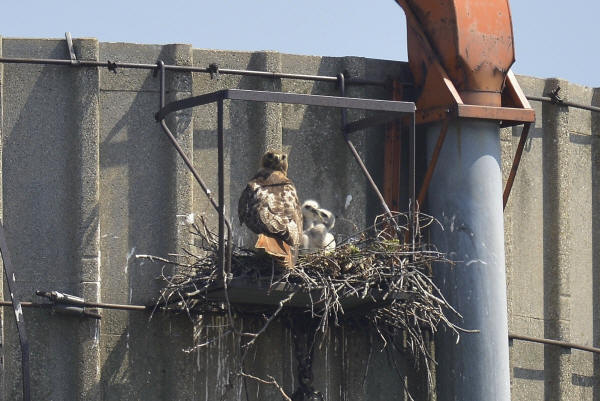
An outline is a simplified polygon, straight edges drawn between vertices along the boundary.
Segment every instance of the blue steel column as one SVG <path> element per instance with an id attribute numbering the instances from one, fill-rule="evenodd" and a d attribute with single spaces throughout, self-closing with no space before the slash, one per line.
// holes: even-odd
<path id="1" fill-rule="evenodd" d="M 479 334 L 462 333 L 458 345 L 454 334 L 442 331 L 436 338 L 436 355 L 439 363 L 437 388 L 438 400 L 490 400 L 501 401 L 510 400 L 510 384 L 507 315 L 501 168 L 500 157 L 499 128 L 498 123 L 478 120 L 459 120 L 450 123 L 447 135 L 428 194 L 428 210 L 443 223 L 444 229 L 434 228 L 431 241 L 457 263 L 454 267 L 439 265 L 434 267 L 434 280 L 450 303 L 463 315 L 464 320 L 455 322 L 465 329 L 481 330 Z M 441 122 L 427 127 L 428 160 L 430 158 L 441 129 Z"/>

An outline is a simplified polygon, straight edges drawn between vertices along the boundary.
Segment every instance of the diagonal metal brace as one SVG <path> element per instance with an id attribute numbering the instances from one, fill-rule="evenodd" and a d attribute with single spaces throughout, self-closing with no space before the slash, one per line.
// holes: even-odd
<path id="1" fill-rule="evenodd" d="M 71 62 L 71 65 L 79 65 L 80 61 L 77 59 L 73 44 L 72 39 L 70 32 L 65 32 L 65 35 L 67 43 L 70 58 Z"/>
<path id="2" fill-rule="evenodd" d="M 23 386 L 23 401 L 30 401 L 30 379 L 29 356 L 29 345 L 25 325 L 21 302 L 16 291 L 16 279 L 14 267 L 9 253 L 4 228 L 0 220 L 0 250 L 4 266 L 4 270 L 9 291 L 16 320 L 16 324 L 21 347 Z"/>
<path id="3" fill-rule="evenodd" d="M 504 191 L 503 196 L 503 209 L 505 209 L 509 198 L 510 194 L 517 172 L 528 135 L 531 127 L 531 123 L 526 123 L 523 128 L 520 139 L 513 161 L 512 167 L 507 180 Z"/>
<path id="4" fill-rule="evenodd" d="M 393 224 L 399 239 L 401 235 L 400 229 L 383 196 L 377 185 L 374 181 L 367 168 L 357 151 L 349 136 L 347 118 L 347 110 L 343 107 L 341 110 L 341 124 L 343 137 L 351 153 L 354 157 L 371 188 L 378 198 L 385 213 L 392 224 Z M 345 77 L 343 73 L 338 74 L 340 94 L 343 98 L 345 95 Z"/>

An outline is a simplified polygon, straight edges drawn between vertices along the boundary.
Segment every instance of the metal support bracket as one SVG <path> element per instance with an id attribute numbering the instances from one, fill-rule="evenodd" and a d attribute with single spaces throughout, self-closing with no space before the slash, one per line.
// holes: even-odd
<path id="1" fill-rule="evenodd" d="M 214 79 L 215 79 L 218 81 L 220 77 L 219 72 L 219 67 L 217 63 L 211 63 L 208 68 L 208 73 L 209 71 L 211 80 Z"/>
<path id="2" fill-rule="evenodd" d="M 115 74 L 117 74 L 117 64 L 116 62 L 112 62 L 109 60 L 107 60 L 107 69 Z"/>
<path id="3" fill-rule="evenodd" d="M 46 298 L 52 302 L 52 311 L 56 313 L 74 315 L 93 318 L 96 319 L 101 319 L 101 316 L 97 313 L 91 312 L 84 309 L 87 305 L 85 299 L 80 297 L 55 291 L 46 292 L 44 291 L 36 291 L 36 295 Z"/>
<path id="4" fill-rule="evenodd" d="M 68 294 L 63 293 L 56 291 L 47 292 L 41 291 L 36 291 L 36 295 L 47 298 L 51 301 L 55 303 L 83 306 L 85 302 L 84 298 L 79 297 Z"/>
<path id="5" fill-rule="evenodd" d="M 523 128 L 520 139 L 513 161 L 512 167 L 508 177 L 503 195 L 503 209 L 505 209 L 507 204 L 514 181 L 520 162 L 524 148 L 525 144 L 527 140 L 531 125 L 531 123 L 526 123 Z"/>
<path id="6" fill-rule="evenodd" d="M 561 86 L 557 86 L 556 88 L 546 95 L 556 104 L 559 104 L 563 103 L 563 99 L 560 95 Z"/>
<path id="7" fill-rule="evenodd" d="M 449 118 L 443 119 L 443 124 L 434 150 L 432 156 L 431 160 L 428 167 L 419 193 L 417 201 L 419 208 L 423 205 L 429 186 L 434 173 L 441 150 L 443 146 L 448 129 L 449 122 Z"/>

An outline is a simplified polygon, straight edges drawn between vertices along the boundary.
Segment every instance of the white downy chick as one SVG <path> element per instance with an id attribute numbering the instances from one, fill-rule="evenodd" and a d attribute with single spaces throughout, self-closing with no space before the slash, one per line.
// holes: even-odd
<path id="1" fill-rule="evenodd" d="M 319 205 L 316 201 L 312 200 L 306 200 L 302 205 L 301 209 L 303 217 L 303 227 L 304 231 L 311 228 L 315 223 L 315 219 L 320 221 L 319 212 Z"/>
<path id="2" fill-rule="evenodd" d="M 312 200 L 306 200 L 303 204 L 301 208 L 303 219 L 302 249 L 311 249 L 311 242 L 309 232 L 314 226 L 316 221 L 320 222 L 321 220 L 319 213 L 319 205 L 316 201 Z"/>
<path id="3" fill-rule="evenodd" d="M 308 237 L 309 244 L 308 248 L 312 250 L 317 249 L 323 249 L 326 244 L 326 237 L 328 233 L 326 228 L 323 223 L 319 223 L 309 229 L 306 233 Z"/>
<path id="4" fill-rule="evenodd" d="M 304 232 L 308 238 L 308 249 L 324 249 L 329 251 L 334 249 L 336 245 L 333 234 L 329 230 L 335 225 L 335 217 L 330 211 L 320 208 L 314 221 L 314 225 Z"/>
<path id="5" fill-rule="evenodd" d="M 333 213 L 325 209 L 320 208 L 319 211 L 319 216 L 320 216 L 324 226 L 325 226 L 326 230 L 323 240 L 323 244 L 322 248 L 329 250 L 335 249 L 336 245 L 335 239 L 333 235 L 330 231 L 334 227 L 335 223 L 335 217 Z"/>
<path id="6" fill-rule="evenodd" d="M 326 227 L 329 231 L 330 230 L 334 227 L 335 223 L 335 217 L 333 213 L 323 208 L 319 208 L 321 209 L 318 209 L 318 213 L 323 223 Z"/>

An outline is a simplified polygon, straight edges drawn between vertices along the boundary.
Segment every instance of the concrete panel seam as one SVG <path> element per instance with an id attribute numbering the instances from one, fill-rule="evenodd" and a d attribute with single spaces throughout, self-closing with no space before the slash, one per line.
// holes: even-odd
<path id="1" fill-rule="evenodd" d="M 100 85 L 99 68 L 77 71 L 75 86 L 75 115 L 78 134 L 79 192 L 79 223 L 77 229 L 81 243 L 78 249 L 78 258 L 80 269 L 79 295 L 85 297 L 88 302 L 97 302 L 100 298 L 100 268 L 99 257 L 100 247 L 99 196 L 99 89 Z M 79 350 L 78 357 L 78 384 L 76 396 L 78 400 L 88 400 L 101 401 L 100 383 L 100 354 L 95 331 L 90 329 L 89 325 L 98 323 L 86 322 L 79 326 L 78 335 Z M 75 40 L 75 48 L 82 58 L 95 60 L 99 59 L 99 45 L 97 40 L 80 40 Z"/>
<path id="2" fill-rule="evenodd" d="M 544 220 L 543 249 L 544 267 L 544 312 L 545 318 L 544 337 L 564 341 L 570 341 L 570 252 L 571 248 L 570 227 L 570 220 L 568 216 L 569 194 L 571 181 L 569 177 L 569 107 L 551 104 L 542 104 L 544 129 L 543 146 L 543 166 L 544 174 L 543 193 L 544 199 L 543 212 Z M 544 351 L 545 385 L 545 394 L 552 394 L 562 400 L 567 400 L 571 391 L 570 377 L 571 367 L 570 355 L 547 346 Z M 548 93 L 560 87 L 562 97 L 567 101 L 570 96 L 568 82 L 557 79 L 546 80 L 544 91 Z"/>

